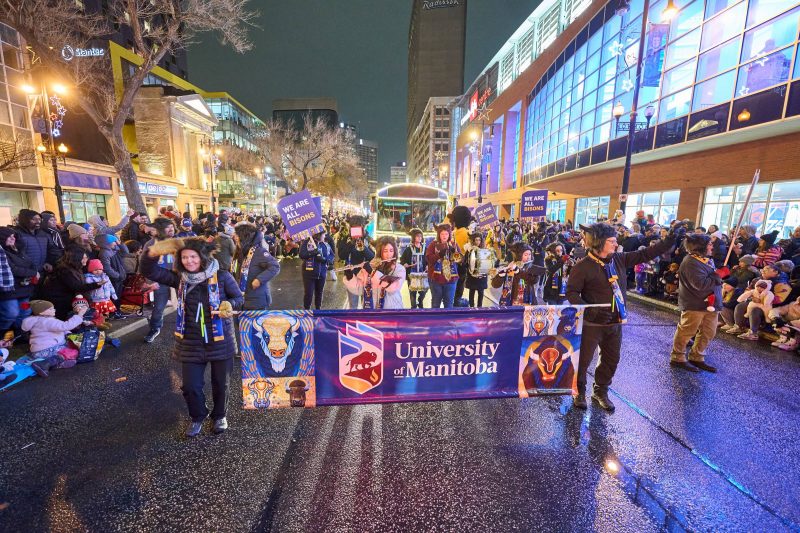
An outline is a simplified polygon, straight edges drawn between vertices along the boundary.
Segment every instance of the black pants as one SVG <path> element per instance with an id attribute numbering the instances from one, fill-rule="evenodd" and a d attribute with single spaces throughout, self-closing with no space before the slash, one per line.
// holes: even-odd
<path id="1" fill-rule="evenodd" d="M 313 296 L 315 307 L 317 309 L 321 309 L 324 285 L 326 281 L 324 277 L 319 279 L 307 277 L 303 279 L 304 285 L 304 309 L 308 310 L 311 306 L 312 296 Z"/>
<path id="2" fill-rule="evenodd" d="M 116 293 L 117 297 L 116 299 L 112 300 L 112 302 L 115 306 L 118 312 L 121 312 L 121 304 L 122 292 L 124 287 L 124 283 L 123 279 L 118 281 L 114 281 L 112 284 Z"/>
<path id="3" fill-rule="evenodd" d="M 458 264 L 458 273 L 459 277 L 457 281 L 454 298 L 454 307 L 458 307 L 460 299 L 463 297 L 467 269 L 465 265 Z"/>
<path id="4" fill-rule="evenodd" d="M 484 293 L 485 289 L 481 288 L 476 289 L 469 289 L 469 307 L 475 307 L 475 296 L 477 292 L 477 307 L 482 307 L 483 305 Z"/>
<path id="5" fill-rule="evenodd" d="M 411 306 L 411 310 L 416 308 L 420 309 L 424 308 L 423 303 L 427 290 L 419 291 L 409 291 Z"/>
<path id="6" fill-rule="evenodd" d="M 585 392 L 587 379 L 587 371 L 598 345 L 600 349 L 599 362 L 595 371 L 594 392 L 606 392 L 611 383 L 620 359 L 620 355 L 622 336 L 622 325 L 598 326 L 584 324 L 581 340 L 579 364 L 578 369 L 577 387 L 579 393 Z"/>
<path id="7" fill-rule="evenodd" d="M 195 422 L 201 422 L 209 415 L 204 392 L 204 380 L 205 370 L 208 363 L 182 363 L 182 387 L 183 395 L 186 401 L 190 417 Z M 210 362 L 213 405 L 211 416 L 214 421 L 225 417 L 229 378 L 233 367 L 233 358 Z"/>

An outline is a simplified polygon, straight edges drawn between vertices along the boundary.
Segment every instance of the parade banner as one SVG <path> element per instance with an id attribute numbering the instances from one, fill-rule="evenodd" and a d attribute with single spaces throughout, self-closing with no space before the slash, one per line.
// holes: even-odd
<path id="1" fill-rule="evenodd" d="M 582 324 L 583 306 L 526 306 L 526 307 L 436 310 L 331 311 L 245 311 L 239 315 L 242 370 L 243 405 L 247 409 L 266 409 L 290 407 L 510 397 L 526 398 L 544 394 L 571 394 L 575 388 Z"/>
<path id="2" fill-rule="evenodd" d="M 310 236 L 320 231 L 324 228 L 322 217 L 316 203 L 308 190 L 304 190 L 280 199 L 277 205 L 278 211 L 292 239 L 297 240 L 301 240 Z"/>
<path id="3" fill-rule="evenodd" d="M 473 215 L 477 221 L 478 226 L 481 228 L 491 226 L 498 221 L 494 207 L 491 202 L 487 202 L 476 207 L 473 213 Z"/>
<path id="4" fill-rule="evenodd" d="M 542 217 L 546 217 L 548 192 L 547 190 L 532 190 L 523 193 L 521 199 L 521 207 L 520 218 Z"/>

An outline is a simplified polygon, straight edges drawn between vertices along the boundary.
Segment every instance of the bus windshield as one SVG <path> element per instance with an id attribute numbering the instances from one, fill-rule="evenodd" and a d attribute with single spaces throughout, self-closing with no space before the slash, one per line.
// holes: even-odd
<path id="1" fill-rule="evenodd" d="M 415 227 L 425 232 L 434 232 L 436 225 L 442 222 L 445 214 L 446 202 L 386 199 L 378 198 L 378 231 L 391 232 L 407 232 Z"/>

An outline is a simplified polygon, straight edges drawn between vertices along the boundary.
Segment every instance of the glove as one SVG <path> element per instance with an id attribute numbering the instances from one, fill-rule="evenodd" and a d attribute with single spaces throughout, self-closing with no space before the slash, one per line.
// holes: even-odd
<path id="1" fill-rule="evenodd" d="M 219 316 L 223 318 L 230 318 L 234 316 L 233 308 L 230 302 L 226 301 L 222 301 L 219 306 L 218 311 Z"/>

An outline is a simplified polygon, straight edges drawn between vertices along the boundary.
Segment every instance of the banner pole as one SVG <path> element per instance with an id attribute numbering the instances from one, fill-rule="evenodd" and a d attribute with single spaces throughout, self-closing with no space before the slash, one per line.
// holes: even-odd
<path id="1" fill-rule="evenodd" d="M 726 267 L 732 253 L 735 241 L 740 229 L 753 192 L 756 185 L 757 185 L 760 178 L 760 169 L 756 169 L 741 212 L 740 212 L 737 224 L 729 245 L 727 254 L 724 262 L 725 263 L 718 268 Z"/>

